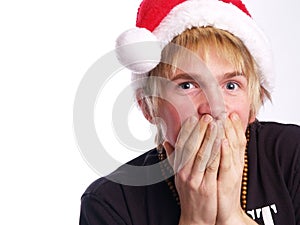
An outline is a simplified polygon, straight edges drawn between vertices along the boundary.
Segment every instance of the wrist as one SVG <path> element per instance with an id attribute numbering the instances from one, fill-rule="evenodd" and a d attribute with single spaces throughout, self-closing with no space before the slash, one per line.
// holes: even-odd
<path id="1" fill-rule="evenodd" d="M 217 223 L 213 222 L 211 223 L 201 222 L 191 222 L 187 220 L 184 220 L 181 218 L 178 225 L 214 225 Z"/>
<path id="2" fill-rule="evenodd" d="M 216 225 L 231 225 L 235 224 L 244 225 L 257 225 L 257 223 L 253 220 L 242 210 L 237 214 L 233 215 L 225 221 L 221 222 L 219 222 L 217 221 Z"/>

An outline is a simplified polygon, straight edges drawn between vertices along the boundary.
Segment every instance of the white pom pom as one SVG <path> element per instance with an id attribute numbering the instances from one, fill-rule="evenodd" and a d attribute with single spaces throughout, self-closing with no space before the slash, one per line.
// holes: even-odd
<path id="1" fill-rule="evenodd" d="M 116 41 L 116 51 L 117 57 L 120 63 L 135 73 L 144 73 L 148 72 L 158 65 L 160 61 L 161 57 L 162 45 L 152 33 L 148 30 L 144 28 L 133 28 L 121 34 Z"/>

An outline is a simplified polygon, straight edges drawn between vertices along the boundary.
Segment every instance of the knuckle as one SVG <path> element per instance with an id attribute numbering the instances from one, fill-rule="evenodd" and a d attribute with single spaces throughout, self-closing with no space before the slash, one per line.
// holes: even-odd
<path id="1" fill-rule="evenodd" d="M 202 148 L 201 151 L 199 151 L 196 155 L 194 162 L 198 164 L 200 164 L 207 160 L 209 156 L 210 155 L 206 152 L 208 151 L 202 151 Z"/>
<path id="2" fill-rule="evenodd" d="M 185 171 L 184 173 L 181 169 L 181 171 L 177 172 L 176 176 L 176 180 L 179 182 L 185 182 L 187 179 L 187 175 L 185 173 Z"/>
<path id="3" fill-rule="evenodd" d="M 231 149 L 227 149 L 223 151 L 222 152 L 223 159 L 224 157 L 229 158 L 230 157 L 232 153 L 231 154 Z M 234 148 L 234 147 L 233 146 L 233 148 Z"/>
<path id="4" fill-rule="evenodd" d="M 218 165 L 214 162 L 211 163 L 207 166 L 206 171 L 210 173 L 213 173 L 218 171 Z"/>
<path id="5" fill-rule="evenodd" d="M 195 159 L 195 163 L 199 163 L 203 161 L 204 157 L 205 156 L 201 155 L 203 154 L 198 152 L 196 155 Z"/>
<path id="6" fill-rule="evenodd" d="M 176 142 L 174 147 L 175 147 L 176 150 L 182 150 L 183 148 L 183 143 L 179 141 L 180 142 Z"/>
<path id="7" fill-rule="evenodd" d="M 243 137 L 240 143 L 241 145 L 241 147 L 246 147 L 247 141 L 245 137 Z"/>
<path id="8" fill-rule="evenodd" d="M 187 186 L 190 191 L 195 192 L 198 190 L 198 186 L 194 179 L 193 179 L 191 176 L 187 182 Z"/>
<path id="9" fill-rule="evenodd" d="M 188 142 L 187 142 L 184 148 L 187 153 L 191 153 L 195 150 L 195 146 L 194 143 Z"/>
<path id="10" fill-rule="evenodd" d="M 221 167 L 223 172 L 229 172 L 230 171 L 232 166 L 230 162 L 223 162 L 222 164 L 221 162 Z"/>
<path id="11" fill-rule="evenodd" d="M 201 185 L 200 190 L 199 190 L 201 194 L 204 198 L 209 198 L 214 194 L 215 186 L 214 184 L 204 184 L 206 185 Z"/>

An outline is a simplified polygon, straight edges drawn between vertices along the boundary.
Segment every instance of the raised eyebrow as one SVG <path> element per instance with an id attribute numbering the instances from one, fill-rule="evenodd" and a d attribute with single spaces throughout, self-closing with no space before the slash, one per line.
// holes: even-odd
<path id="1" fill-rule="evenodd" d="M 237 71 L 235 71 L 226 73 L 221 77 L 224 79 L 228 79 L 238 76 L 243 76 L 245 75 L 241 72 Z"/>
<path id="2" fill-rule="evenodd" d="M 184 79 L 195 80 L 195 79 L 192 75 L 185 73 L 180 73 L 178 74 L 177 74 L 173 77 L 170 79 L 173 81 L 179 79 Z M 232 71 L 234 72 L 230 72 L 223 74 L 222 78 L 225 79 L 229 79 L 233 77 L 239 76 L 243 76 L 245 75 L 241 72 L 237 71 Z"/>
<path id="3" fill-rule="evenodd" d="M 171 81 L 174 81 L 179 79 L 194 80 L 195 80 L 192 75 L 185 73 L 179 73 L 181 74 L 176 74 L 175 76 L 171 78 Z"/>

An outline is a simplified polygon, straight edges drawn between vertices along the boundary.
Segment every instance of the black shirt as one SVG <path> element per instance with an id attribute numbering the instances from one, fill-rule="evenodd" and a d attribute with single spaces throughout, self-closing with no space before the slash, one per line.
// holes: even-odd
<path id="1" fill-rule="evenodd" d="M 250 127 L 250 140 L 248 146 L 248 156 L 249 164 L 247 198 L 247 205 L 246 212 L 251 217 L 259 224 L 266 225 L 300 225 L 300 127 L 295 125 L 285 125 L 277 123 L 255 121 Z M 107 225 L 122 224 L 131 225 L 178 225 L 180 214 L 180 207 L 177 203 L 168 185 L 165 181 L 150 185 L 142 186 L 129 186 L 116 183 L 106 178 L 100 178 L 90 185 L 83 195 L 81 204 L 80 225 Z M 139 166 L 151 165 L 159 162 L 157 150 L 153 149 L 128 163 Z M 117 173 L 122 170 L 122 167 L 113 173 Z M 122 173 L 124 177 L 131 174 Z M 175 179 L 172 176 L 170 180 Z"/>

